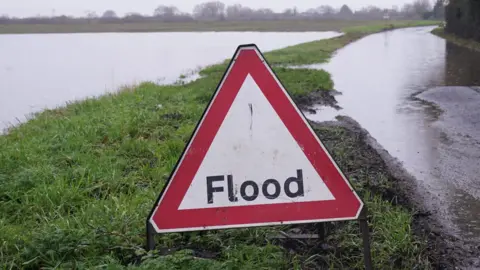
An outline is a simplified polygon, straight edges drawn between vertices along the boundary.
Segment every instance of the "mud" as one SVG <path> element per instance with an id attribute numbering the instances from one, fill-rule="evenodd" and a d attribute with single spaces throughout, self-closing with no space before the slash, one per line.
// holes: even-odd
<path id="1" fill-rule="evenodd" d="M 317 124 L 323 126 L 340 126 L 348 129 L 362 139 L 359 143 L 366 145 L 359 146 L 359 150 L 364 151 L 375 151 L 376 154 L 369 155 L 378 163 L 383 165 L 378 168 L 393 178 L 392 189 L 380 191 L 386 200 L 393 200 L 401 205 L 415 211 L 412 227 L 417 237 L 428 239 L 428 255 L 434 269 L 470 269 L 480 267 L 480 261 L 474 258 L 480 258 L 480 243 L 464 241 L 445 232 L 443 225 L 425 208 L 421 192 L 417 188 L 416 179 L 404 169 L 401 163 L 397 159 L 393 157 L 364 129 L 354 120 L 349 117 L 339 116 L 337 122 L 326 122 Z M 366 166 L 366 164 L 357 164 L 360 166 Z"/>
<path id="2" fill-rule="evenodd" d="M 319 89 L 307 95 L 299 96 L 295 97 L 295 100 L 301 110 L 307 111 L 312 114 L 316 114 L 317 110 L 313 107 L 324 106 L 339 110 L 343 109 L 339 106 L 335 96 L 342 94 L 335 90 L 329 90 Z"/>

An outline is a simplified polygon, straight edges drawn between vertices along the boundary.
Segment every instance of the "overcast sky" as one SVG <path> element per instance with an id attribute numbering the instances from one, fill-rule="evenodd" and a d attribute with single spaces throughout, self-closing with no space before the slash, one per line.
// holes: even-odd
<path id="1" fill-rule="evenodd" d="M 89 10 L 97 12 L 100 16 L 105 9 L 114 9 L 119 15 L 123 15 L 127 12 L 138 12 L 144 14 L 151 14 L 157 5 L 175 5 L 182 11 L 190 13 L 195 5 L 207 1 L 205 0 L 140 0 L 136 1 L 130 0 L 0 0 L 0 14 L 6 14 L 19 17 L 32 16 L 39 14 L 48 16 L 55 12 L 55 15 L 63 15 L 82 16 Z M 343 4 L 347 4 L 354 10 L 363 6 L 372 5 L 388 8 L 394 5 L 402 6 L 405 3 L 414 1 L 412 0 L 328 0 L 298 0 L 294 1 L 290 0 L 221 0 L 227 5 L 235 4 L 237 3 L 254 8 L 270 8 L 276 11 L 281 11 L 295 6 L 302 11 L 313 7 L 317 7 L 324 4 L 328 4 L 334 7 L 339 7 Z"/>

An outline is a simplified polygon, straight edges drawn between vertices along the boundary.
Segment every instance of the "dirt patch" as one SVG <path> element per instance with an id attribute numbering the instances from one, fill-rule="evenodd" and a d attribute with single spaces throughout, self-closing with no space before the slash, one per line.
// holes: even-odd
<path id="1" fill-rule="evenodd" d="M 336 101 L 335 96 L 340 95 L 341 93 L 335 90 L 326 90 L 320 89 L 312 92 L 308 95 L 304 95 L 295 97 L 295 101 L 296 101 L 301 110 L 307 111 L 315 115 L 316 111 L 311 107 L 315 105 L 326 106 L 331 107 L 337 110 L 343 109 L 338 105 L 337 99 Z"/>
<path id="2" fill-rule="evenodd" d="M 371 136 L 353 120 L 347 117 L 339 117 L 338 121 L 320 122 L 322 123 L 311 122 L 313 128 L 338 165 L 354 185 L 362 198 L 366 199 L 368 193 L 380 196 L 383 200 L 408 209 L 413 209 L 414 205 L 407 196 L 408 192 L 394 175 L 403 175 L 402 171 L 398 168 L 393 172 L 380 153 L 378 147 Z M 290 238 L 276 239 L 275 243 L 282 246 L 291 254 L 301 254 L 303 262 L 302 269 L 327 269 L 331 266 L 342 268 L 352 264 L 349 259 L 358 261 L 363 251 L 361 245 L 353 246 L 345 243 L 360 235 L 357 222 L 336 222 L 334 223 L 324 223 L 322 229 L 318 224 L 300 225 L 290 227 L 285 232 L 291 235 L 309 235 L 314 234 L 321 235 L 323 230 L 325 238 L 320 240 L 316 238 L 312 239 L 302 239 Z M 387 268 L 400 269 L 411 269 L 412 265 L 418 269 L 425 269 L 425 264 L 419 262 L 404 250 L 399 250 L 389 255 Z M 429 257 L 435 269 L 450 269 L 451 262 L 445 259 L 438 253 L 438 248 L 429 248 L 428 251 L 420 251 L 419 257 Z M 429 216 L 426 212 L 419 210 L 414 218 L 413 231 L 419 239 L 426 239 L 430 230 L 418 222 L 427 220 Z M 386 243 L 376 242 L 371 234 L 372 246 L 377 245 L 375 257 L 386 255 L 380 255 L 383 249 L 377 247 Z M 377 211 L 368 216 L 371 223 L 374 216 L 383 215 Z M 433 241 L 441 240 L 441 235 L 434 235 Z M 334 264 L 339 257 L 343 261 L 339 264 Z M 375 258 L 378 262 L 383 259 Z M 345 240 L 347 235 L 350 240 Z M 372 227 L 372 229 L 381 229 Z"/>

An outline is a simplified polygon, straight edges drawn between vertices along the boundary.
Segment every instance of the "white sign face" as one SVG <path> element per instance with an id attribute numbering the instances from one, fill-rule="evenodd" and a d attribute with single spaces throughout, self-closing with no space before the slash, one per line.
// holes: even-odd
<path id="1" fill-rule="evenodd" d="M 158 233 L 290 224 L 308 223 L 357 219 L 363 207 L 363 203 L 353 189 L 303 115 L 255 45 L 243 45 L 238 48 L 229 67 L 217 88 L 182 155 L 157 200 L 148 218 L 149 225 Z"/>
<path id="2" fill-rule="evenodd" d="M 252 77 L 248 74 L 199 168 L 180 205 L 178 210 L 273 204 L 336 200 L 306 156 L 301 147 L 293 137 L 289 131 Z"/>

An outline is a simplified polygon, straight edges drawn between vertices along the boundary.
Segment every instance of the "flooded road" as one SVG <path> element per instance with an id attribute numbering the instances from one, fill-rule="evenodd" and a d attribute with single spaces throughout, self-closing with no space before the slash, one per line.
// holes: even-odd
<path id="1" fill-rule="evenodd" d="M 480 243 L 480 90 L 468 87 L 454 88 L 449 86 L 469 86 L 480 85 L 480 54 L 449 44 L 444 40 L 429 33 L 432 27 L 396 30 L 369 36 L 340 50 L 328 64 L 308 66 L 312 68 L 324 68 L 332 74 L 336 89 L 343 94 L 336 96 L 338 103 L 343 109 L 338 111 L 330 108 L 317 108 L 317 114 L 306 114 L 310 119 L 319 121 L 332 119 L 338 115 L 348 115 L 357 121 L 393 156 L 403 163 L 406 170 L 417 179 L 419 190 L 428 209 L 441 220 L 448 232 L 461 239 Z"/>

